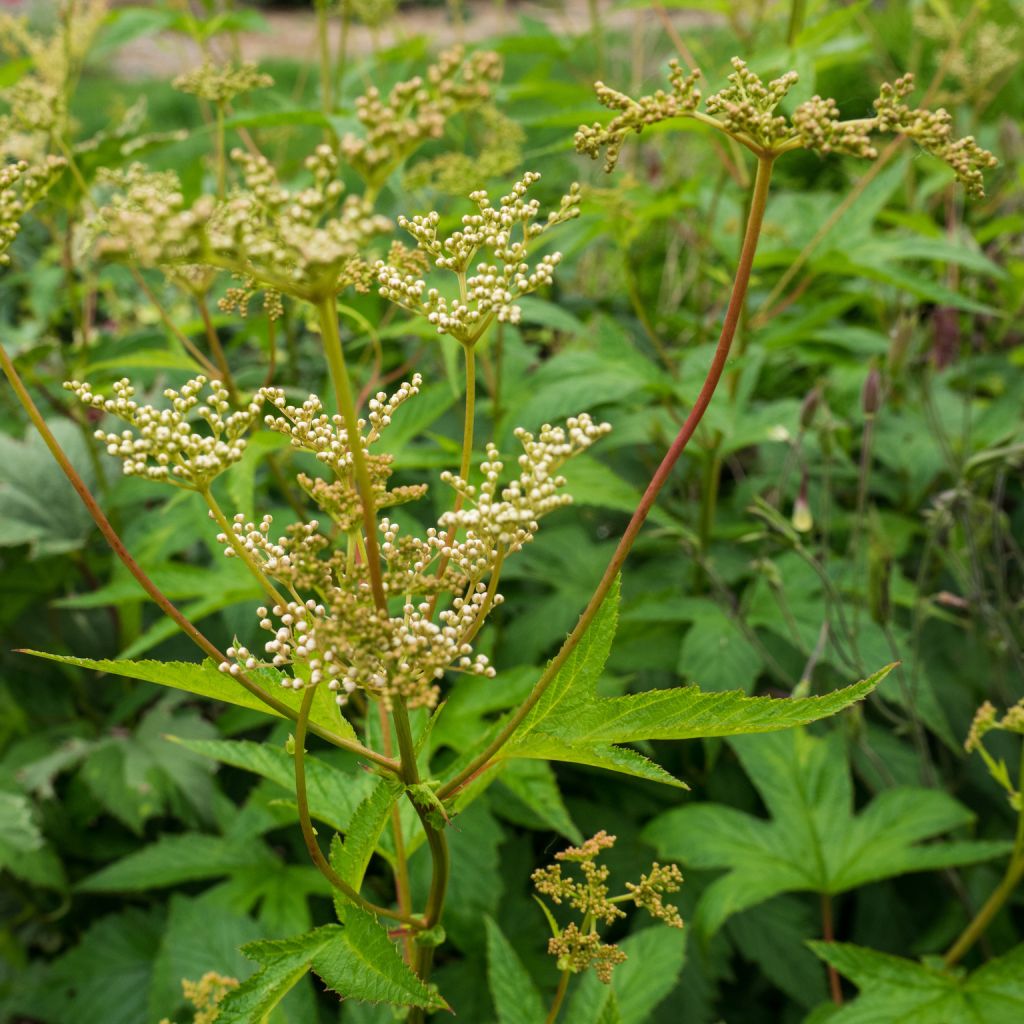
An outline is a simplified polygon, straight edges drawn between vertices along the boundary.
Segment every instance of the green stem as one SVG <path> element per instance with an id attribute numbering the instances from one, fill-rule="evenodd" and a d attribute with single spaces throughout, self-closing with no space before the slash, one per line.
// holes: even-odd
<path id="1" fill-rule="evenodd" d="M 474 434 L 476 383 L 475 362 L 475 344 L 463 344 L 463 349 L 465 360 L 465 385 L 466 389 L 463 438 L 459 474 L 464 481 L 468 482 L 471 469 Z M 457 525 L 453 523 L 450 527 L 445 538 L 445 547 L 451 548 L 457 535 Z M 442 577 L 451 559 L 442 555 L 439 561 L 436 576 Z M 460 491 L 455 497 L 453 511 L 457 513 L 463 506 L 463 496 Z M 436 608 L 438 593 L 430 597 L 428 617 L 432 617 Z"/>
<path id="2" fill-rule="evenodd" d="M 314 864 L 329 882 L 349 900 L 374 914 L 386 917 L 417 928 L 419 923 L 416 919 L 368 901 L 335 872 L 320 848 L 310 815 L 305 772 L 305 744 L 308 722 L 316 687 L 311 685 L 305 688 L 295 724 L 294 747 L 294 769 L 296 796 L 300 826 L 307 849 Z"/>
<path id="3" fill-rule="evenodd" d="M 826 893 L 820 893 L 820 904 L 822 923 L 822 934 L 824 941 L 830 943 L 834 941 L 834 929 L 831 896 Z M 833 1002 L 837 1005 L 843 1005 L 843 998 L 840 978 L 837 970 L 833 965 L 827 964 L 827 971 L 830 993 Z"/>
<path id="4" fill-rule="evenodd" d="M 175 606 L 153 582 L 130 554 L 90 491 L 63 451 L 28 392 L 4 347 L 0 344 L 0 366 L 31 421 L 42 437 L 47 447 L 77 493 L 109 545 L 125 567 L 159 608 L 209 657 L 219 664 L 228 660 L 226 656 L 188 619 Z M 314 723 L 310 727 L 313 732 L 332 744 L 369 760 L 392 773 L 398 774 L 400 765 L 357 742 Z M 250 693 L 282 717 L 294 720 L 298 713 L 240 671 L 234 678 Z"/>
<path id="5" fill-rule="evenodd" d="M 423 827 L 432 859 L 432 878 L 421 928 L 428 930 L 439 924 L 442 915 L 450 871 L 450 856 L 444 832 L 433 827 L 426 813 L 415 800 L 411 800 Z M 399 696 L 395 701 L 393 713 L 403 779 L 408 787 L 417 784 L 420 780 L 414 744 L 407 709 L 403 699 Z M 433 965 L 434 945 L 423 945 L 416 948 L 413 967 L 418 976 L 424 981 L 428 980 Z M 425 1018 L 423 1010 L 414 1008 L 408 1019 L 408 1024 L 420 1024 Z"/>
<path id="6" fill-rule="evenodd" d="M 554 998 L 544 1024 L 554 1024 L 558 1016 L 568 990 L 569 985 L 571 978 L 571 971 L 565 970 L 561 974 Z"/>
<path id="7" fill-rule="evenodd" d="M 387 616 L 388 608 L 382 579 L 377 535 L 376 512 L 372 485 L 361 440 L 351 384 L 342 349 L 334 300 L 333 296 L 327 296 L 316 303 L 326 357 L 331 374 L 336 402 L 344 423 L 352 456 L 356 485 L 359 496 L 364 529 L 367 567 L 370 575 L 371 588 L 378 611 Z"/>
<path id="8" fill-rule="evenodd" d="M 215 362 L 219 371 L 218 375 L 228 389 L 229 397 L 233 403 L 238 404 L 238 390 L 235 383 L 215 326 L 213 322 L 204 296 L 196 291 L 195 297 L 203 323 L 208 343 Z"/>
<path id="9" fill-rule="evenodd" d="M 128 267 L 136 283 L 149 299 L 165 326 L 177 339 L 187 351 L 211 377 L 221 379 L 221 370 L 212 363 L 178 327 L 168 313 L 139 270 L 133 266 Z"/>
<path id="10" fill-rule="evenodd" d="M 1019 813 L 1014 845 L 1010 860 L 1002 880 L 945 955 L 944 962 L 947 967 L 955 966 L 982 936 L 993 919 L 1002 908 L 1024 877 L 1024 800 Z M 1018 785 L 1018 792 L 1024 783 L 1024 746 L 1022 746 L 1020 775 Z"/>
<path id="11" fill-rule="evenodd" d="M 224 115 L 224 107 L 223 103 L 216 103 L 216 122 L 215 126 L 216 140 L 216 169 L 217 191 L 218 198 L 223 199 L 226 193 L 226 153 Z"/>
<path id="12" fill-rule="evenodd" d="M 806 12 L 806 0 L 791 0 L 790 9 L 790 15 L 787 33 L 787 44 L 792 47 L 803 28 Z"/>
<path id="13" fill-rule="evenodd" d="M 712 363 L 692 409 L 648 485 L 597 587 L 576 626 L 523 703 L 509 719 L 496 738 L 438 793 L 442 799 L 449 797 L 485 768 L 522 722 L 556 676 L 589 627 L 614 583 L 657 497 L 704 416 L 724 371 L 744 303 L 767 203 L 773 165 L 773 156 L 760 156 L 740 257 L 729 303 Z"/>

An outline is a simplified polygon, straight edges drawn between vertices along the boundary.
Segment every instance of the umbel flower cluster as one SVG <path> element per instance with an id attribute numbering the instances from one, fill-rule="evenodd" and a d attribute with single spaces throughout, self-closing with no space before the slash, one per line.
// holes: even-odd
<path id="1" fill-rule="evenodd" d="M 426 319 L 441 334 L 449 334 L 467 347 L 475 344 L 493 322 L 518 323 L 521 313 L 516 300 L 550 283 L 562 255 L 556 252 L 545 255 L 531 265 L 528 259 L 533 242 L 551 227 L 579 216 L 580 190 L 575 184 L 545 220 L 538 220 L 541 205 L 537 199 L 527 199 L 528 189 L 538 181 L 541 175 L 529 171 L 495 207 L 483 189 L 469 195 L 478 212 L 462 216 L 460 229 L 445 238 L 439 234 L 440 216 L 436 211 L 410 218 L 400 217 L 398 223 L 414 237 L 418 246 L 434 266 L 455 276 L 459 290 L 446 296 L 439 287 L 429 287 L 426 280 L 391 263 L 380 261 L 375 265 L 380 295 Z"/>
<path id="2" fill-rule="evenodd" d="M 675 905 L 664 902 L 663 895 L 678 891 L 683 880 L 678 866 L 653 864 L 648 874 L 641 875 L 639 883 L 626 883 L 626 893 L 611 897 L 608 886 L 609 868 L 596 863 L 598 856 L 614 845 L 616 838 L 601 830 L 578 847 L 571 847 L 554 855 L 557 863 L 533 871 L 532 879 L 537 892 L 551 900 L 555 905 L 567 904 L 583 918 L 578 926 L 574 921 L 559 930 L 554 926 L 548 949 L 556 957 L 559 970 L 580 973 L 592 967 L 600 981 L 609 984 L 614 967 L 626 960 L 626 954 L 615 945 L 603 942 L 598 930 L 600 924 L 609 925 L 626 915 L 621 905 L 630 902 L 671 927 L 682 928 L 684 923 Z M 563 874 L 563 864 L 576 865 L 582 880 Z"/>
<path id="3" fill-rule="evenodd" d="M 280 389 L 262 388 L 245 408 L 230 413 L 226 389 L 218 380 L 208 383 L 208 399 L 199 405 L 204 377 L 165 393 L 172 406 L 161 410 L 138 402 L 127 379 L 114 384 L 114 398 L 106 398 L 88 384 L 72 380 L 66 386 L 86 404 L 122 419 L 130 429 L 95 432 L 110 454 L 122 460 L 125 473 L 208 493 L 215 477 L 243 457 L 246 433 L 268 404 L 265 426 L 286 436 L 295 449 L 313 455 L 330 475 L 324 478 L 301 475 L 300 482 L 335 528 L 328 532 L 342 541 L 336 546 L 317 520 L 296 524 L 274 539 L 270 515 L 255 523 L 237 515 L 217 537 L 228 556 L 242 558 L 275 603 L 257 610 L 260 626 L 271 634 L 260 657 L 236 641 L 221 669 L 235 675 L 258 666 L 262 658 L 283 671 L 282 685 L 294 688 L 325 683 L 343 706 L 357 689 L 389 706 L 399 696 L 413 706 L 435 706 L 439 695 L 439 680 L 449 671 L 494 675 L 485 655 L 473 653 L 473 642 L 489 612 L 503 600 L 496 587 L 504 558 L 532 540 L 543 516 L 570 502 L 560 468 L 611 430 L 585 413 L 569 419 L 565 427 L 544 426 L 536 436 L 521 430 L 515 433 L 522 448 L 516 477 L 501 486 L 504 465 L 495 446 L 489 444 L 479 486 L 447 473 L 443 477 L 464 499 L 421 536 L 405 536 L 387 516 L 377 523 L 383 589 L 391 599 L 386 611 L 375 604 L 362 529 L 364 514 L 355 477 L 354 446 L 359 444 L 372 481 L 375 510 L 421 498 L 427 485 L 389 486 L 393 459 L 372 450 L 400 406 L 417 394 L 422 383 L 418 375 L 389 396 L 382 392 L 370 401 L 368 416 L 358 421 L 359 436 L 351 438 L 340 415 L 328 415 L 317 395 L 292 405 Z"/>
<path id="4" fill-rule="evenodd" d="M 977 709 L 964 745 L 968 753 L 976 752 L 980 754 L 990 775 L 1005 791 L 1011 807 L 1018 812 L 1024 811 L 1024 794 L 1021 790 L 1024 785 L 1024 773 L 1014 785 L 1005 761 L 996 758 L 986 749 L 984 737 L 992 731 L 1004 731 L 1024 736 L 1024 698 L 1008 709 L 1001 718 L 992 702 L 986 701 Z"/>
<path id="5" fill-rule="evenodd" d="M 692 117 L 723 132 L 760 155 L 776 155 L 799 148 L 871 158 L 878 155 L 870 140 L 875 133 L 906 135 L 932 155 L 947 163 L 971 196 L 983 196 L 983 171 L 997 165 L 994 155 L 980 147 L 971 135 L 957 140 L 952 133 L 951 116 L 943 109 L 912 108 L 901 101 L 913 90 L 912 74 L 883 85 L 874 104 L 875 116 L 842 121 L 836 101 L 816 95 L 798 106 L 788 118 L 777 109 L 799 78 L 793 70 L 766 84 L 738 56 L 732 59 L 733 70 L 724 89 L 708 97 L 704 111 L 699 110 L 701 95 L 696 86 L 699 71 L 685 75 L 676 61 L 670 64 L 671 92 L 660 91 L 636 100 L 599 82 L 594 86 L 601 104 L 620 112 L 606 125 L 580 126 L 575 137 L 576 150 L 596 158 L 605 150 L 605 169 L 613 170 L 626 137 L 653 124 L 679 117 Z"/>

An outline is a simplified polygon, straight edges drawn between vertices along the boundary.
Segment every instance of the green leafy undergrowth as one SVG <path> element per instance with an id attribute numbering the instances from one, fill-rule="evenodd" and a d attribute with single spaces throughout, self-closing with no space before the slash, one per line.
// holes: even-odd
<path id="1" fill-rule="evenodd" d="M 907 873 L 980 862 L 1006 854 L 1012 845 L 1001 841 L 956 840 L 930 843 L 925 841 L 972 824 L 975 815 L 943 791 L 901 786 L 882 792 L 857 814 L 853 808 L 853 787 L 841 733 L 819 738 L 795 729 L 786 733 L 729 740 L 772 817 L 767 820 L 726 805 L 704 804 L 674 808 L 650 822 L 643 835 L 662 855 L 701 870 L 728 870 L 706 888 L 699 903 L 695 925 L 703 934 L 712 934 L 732 915 L 782 893 L 804 891 L 833 895 L 879 880 Z"/>
<path id="2" fill-rule="evenodd" d="M 939 964 L 921 963 L 850 944 L 811 942 L 811 947 L 817 955 L 854 983 L 861 993 L 857 999 L 835 1012 L 815 1018 L 816 1024 L 943 1024 L 1017 1024 L 1024 1019 L 1024 944 L 970 973 L 962 969 L 946 970 Z"/>

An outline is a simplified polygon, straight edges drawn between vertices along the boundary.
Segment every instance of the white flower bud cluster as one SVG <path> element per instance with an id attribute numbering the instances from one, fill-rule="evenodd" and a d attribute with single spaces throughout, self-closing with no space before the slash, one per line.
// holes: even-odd
<path id="1" fill-rule="evenodd" d="M 138 163 L 123 171 L 100 171 L 99 181 L 116 189 L 108 204 L 99 211 L 91 227 L 94 232 L 104 235 L 99 249 L 103 254 L 128 256 L 141 265 L 149 267 L 195 262 L 201 258 L 203 233 L 216 207 L 216 201 L 208 195 L 187 206 L 178 176 L 173 172 L 151 172 Z"/>
<path id="2" fill-rule="evenodd" d="M 231 413 L 226 386 L 216 379 L 208 384 L 209 397 L 203 405 L 198 404 L 207 378 L 201 376 L 187 382 L 179 391 L 168 389 L 163 394 L 172 404 L 168 410 L 138 403 L 134 398 L 135 390 L 126 377 L 113 385 L 115 398 L 108 398 L 95 392 L 90 384 L 77 381 L 66 382 L 64 386 L 88 406 L 114 415 L 134 428 L 117 433 L 97 430 L 94 436 L 106 446 L 108 453 L 122 460 L 125 474 L 166 482 L 189 489 L 204 489 L 219 474 L 242 458 L 246 444 L 243 434 L 253 425 L 260 411 L 260 402 L 255 399 L 244 408 Z M 193 417 L 203 419 L 210 433 L 195 432 Z"/>
<path id="3" fill-rule="evenodd" d="M 244 557 L 257 564 L 264 575 L 278 580 L 293 589 L 309 589 L 322 590 L 331 585 L 330 566 L 320 558 L 330 541 L 319 532 L 320 523 L 316 520 L 290 525 L 287 529 L 287 536 L 273 540 L 270 535 L 273 517 L 265 514 L 259 523 L 253 523 L 240 513 L 234 516 L 230 524 L 231 537 L 222 532 L 217 535 L 217 542 L 223 546 L 225 557 L 235 557 L 244 552 Z M 215 518 L 211 510 L 210 517 Z"/>
<path id="4" fill-rule="evenodd" d="M 478 631 L 480 620 L 493 604 L 500 603 L 500 594 L 488 599 L 487 587 L 479 583 L 468 598 L 457 597 L 450 608 L 441 612 L 436 623 L 429 616 L 430 602 L 405 602 L 400 615 L 384 617 L 375 610 L 371 600 L 336 587 L 329 590 L 324 604 L 312 599 L 257 609 L 261 627 L 273 635 L 263 648 L 275 668 L 294 667 L 296 673 L 283 677 L 281 686 L 296 689 L 325 682 L 342 707 L 357 688 L 388 705 L 398 695 L 414 706 L 436 706 L 439 693 L 438 682 L 447 671 L 465 672 L 491 678 L 496 675 L 485 654 L 474 655 L 469 639 Z M 220 664 L 222 672 L 235 675 L 261 664 L 248 648 L 236 644 L 225 652 L 233 661 Z M 304 678 L 303 666 L 308 670 L 308 683 Z"/>
<path id="5" fill-rule="evenodd" d="M 257 286 L 276 292 L 269 308 L 278 309 L 280 292 L 309 300 L 336 292 L 350 283 L 365 289 L 373 273 L 361 255 L 371 238 L 391 228 L 391 221 L 373 213 L 365 201 L 352 195 L 342 200 L 344 188 L 338 177 L 338 160 L 329 146 L 320 145 L 305 161 L 313 183 L 292 192 L 280 185 L 270 162 L 237 149 L 231 155 L 242 171 L 245 186 L 234 190 L 223 202 L 204 195 L 188 207 L 177 175 L 172 172 L 150 173 L 138 164 L 124 172 L 106 173 L 104 179 L 118 190 L 97 216 L 93 228 L 104 236 L 100 250 L 115 255 L 128 255 L 145 266 L 174 267 L 179 275 L 183 264 L 201 264 L 233 272 L 246 283 L 226 298 L 228 306 L 243 306 Z"/>
<path id="6" fill-rule="evenodd" d="M 498 493 L 500 477 L 504 466 L 493 443 L 487 446 L 487 459 L 481 466 L 485 480 L 477 487 L 451 473 L 442 474 L 442 479 L 465 497 L 463 508 L 444 513 L 438 523 L 445 531 L 453 526 L 466 531 L 466 539 L 445 552 L 470 576 L 477 576 L 492 563 L 497 549 L 514 552 L 533 539 L 542 516 L 571 502 L 571 496 L 562 492 L 566 480 L 557 472 L 568 459 L 584 451 L 612 429 L 608 423 L 595 423 L 587 413 L 567 420 L 565 428 L 545 425 L 536 437 L 520 428 L 514 432 L 525 450 L 518 460 L 520 475 Z"/>
<path id="7" fill-rule="evenodd" d="M 612 171 L 627 135 L 657 121 L 692 114 L 722 130 L 759 154 L 777 154 L 798 148 L 870 158 L 878 155 L 869 138 L 873 132 L 891 132 L 907 135 L 933 155 L 947 163 L 972 197 L 984 196 L 983 172 L 997 165 L 994 155 L 980 147 L 972 136 L 954 139 L 950 115 L 944 110 L 912 109 L 901 101 L 914 87 L 911 74 L 883 86 L 874 104 L 877 116 L 841 121 L 835 100 L 816 96 L 797 107 L 790 120 L 775 111 L 799 77 L 793 70 L 766 84 L 739 57 L 734 57 L 728 87 L 708 98 L 706 108 L 718 118 L 695 114 L 701 96 L 693 89 L 696 73 L 684 78 L 677 64 L 672 68 L 673 97 L 660 92 L 635 100 L 598 82 L 595 89 L 602 104 L 622 112 L 607 125 L 580 126 L 575 139 L 576 149 L 595 158 L 606 149 L 606 170 Z"/>
<path id="8" fill-rule="evenodd" d="M 66 167 L 66 162 L 63 158 L 49 157 L 39 166 L 30 166 L 23 161 L 0 167 L 0 267 L 9 263 L 9 256 L 7 251 L 20 231 L 20 219 L 49 189 Z"/>
<path id="9" fill-rule="evenodd" d="M 436 211 L 411 218 L 399 217 L 399 225 L 408 231 L 437 268 L 455 273 L 461 281 L 458 295 L 447 296 L 418 276 L 381 260 L 375 266 L 380 295 L 427 319 L 440 334 L 449 334 L 467 346 L 475 343 L 493 321 L 517 323 L 521 314 L 515 300 L 550 284 L 562 254 L 556 252 L 544 256 L 532 266 L 527 262 L 529 243 L 551 227 L 578 216 L 580 199 L 579 186 L 574 184 L 557 209 L 538 223 L 539 200 L 525 198 L 529 189 L 541 175 L 529 171 L 495 207 L 484 190 L 474 191 L 469 198 L 477 205 L 477 213 L 462 216 L 461 228 L 445 239 L 438 235 L 440 216 Z M 494 258 L 477 263 L 472 274 L 467 272 L 482 251 Z M 521 238 L 514 237 L 518 227 Z"/>
<path id="10" fill-rule="evenodd" d="M 254 63 L 248 62 L 236 64 L 231 62 L 218 66 L 207 60 L 200 66 L 173 79 L 172 88 L 218 105 L 228 104 L 238 96 L 257 89 L 268 88 L 274 85 L 274 80 L 270 75 L 260 72 Z"/>
<path id="11" fill-rule="evenodd" d="M 84 59 L 108 13 L 106 0 L 79 0 L 75 3 L 63 5 L 56 30 L 44 35 L 33 28 L 41 20 L 0 12 L 0 40 L 8 53 L 21 53 L 27 57 L 32 69 L 0 94 L 10 108 L 10 116 L 0 118 L 0 138 L 7 136 L 13 129 L 32 132 L 65 134 L 67 111 L 66 97 L 71 93 L 69 87 L 82 67 Z M 45 23 L 53 25 L 53 19 L 40 19 Z"/>
<path id="12" fill-rule="evenodd" d="M 757 74 L 753 72 L 741 58 L 733 57 L 731 61 L 734 71 L 728 76 L 729 86 L 707 98 L 706 107 L 709 112 L 719 114 L 722 122 L 731 133 L 745 136 L 770 149 L 791 135 L 789 121 L 783 116 L 775 114 L 775 109 L 799 78 L 797 72 L 790 71 L 765 85 Z"/>
<path id="13" fill-rule="evenodd" d="M 367 419 L 371 428 L 366 437 L 367 444 L 373 443 L 390 424 L 394 414 L 400 406 L 419 393 L 423 380 L 421 374 L 415 373 L 411 381 L 403 382 L 391 396 L 382 391 L 369 400 Z"/>
<path id="14" fill-rule="evenodd" d="M 373 188 L 379 188 L 397 166 L 425 141 L 442 137 L 447 120 L 459 111 L 480 105 L 490 98 L 492 85 L 501 75 L 501 61 L 495 53 L 483 51 L 475 53 L 466 59 L 463 47 L 455 47 L 441 54 L 436 64 L 427 70 L 426 79 L 418 77 L 396 84 L 385 98 L 375 86 L 356 100 L 356 115 L 363 128 L 363 134 L 347 133 L 341 139 L 340 150 L 347 163 Z"/>
<path id="15" fill-rule="evenodd" d="M 37 75 L 28 75 L 1 92 L 0 97 L 8 105 L 10 112 L 0 120 L 0 131 L 4 136 L 13 130 L 33 133 L 60 134 L 67 117 L 66 96 L 59 82 L 49 81 Z"/>
<path id="16" fill-rule="evenodd" d="M 283 389 L 274 387 L 262 388 L 258 395 L 277 408 L 281 415 L 268 414 L 263 418 L 266 428 L 289 437 L 292 447 L 314 454 L 317 459 L 339 473 L 349 470 L 353 464 L 352 445 L 341 414 L 327 414 L 320 398 L 311 393 L 300 406 L 290 404 Z M 365 420 L 358 420 L 360 429 L 366 426 Z M 361 438 L 364 450 L 366 450 L 366 440 Z"/>
<path id="17" fill-rule="evenodd" d="M 279 410 L 278 414 L 267 415 L 264 420 L 267 428 L 287 436 L 293 447 L 310 453 L 334 471 L 337 479 L 331 482 L 302 475 L 298 477 L 299 484 L 347 534 L 358 528 L 361 520 L 362 506 L 351 473 L 353 461 L 351 444 L 342 416 L 326 414 L 319 396 L 309 395 L 300 407 L 290 404 L 281 388 L 264 388 L 259 395 Z M 416 373 L 410 381 L 403 382 L 391 396 L 381 391 L 370 400 L 367 419 L 359 419 L 360 438 L 373 489 L 375 506 L 378 510 L 417 499 L 427 491 L 426 485 L 407 485 L 389 489 L 392 455 L 371 453 L 369 449 L 391 423 L 393 415 L 407 401 L 419 393 L 422 382 L 422 376 Z"/>
<path id="18" fill-rule="evenodd" d="M 337 176 L 338 160 L 328 145 L 320 145 L 305 163 L 313 176 L 313 185 L 291 192 L 280 185 L 268 159 L 238 150 L 232 151 L 232 159 L 241 166 L 246 188 L 234 192 L 218 208 L 208 230 L 208 243 L 215 255 L 236 266 L 257 282 L 279 286 L 279 290 L 306 298 L 335 293 L 347 283 L 362 283 L 368 273 L 360 255 L 371 238 L 391 228 L 389 219 L 373 213 L 368 204 L 358 196 L 348 196 L 339 204 L 344 186 Z"/>

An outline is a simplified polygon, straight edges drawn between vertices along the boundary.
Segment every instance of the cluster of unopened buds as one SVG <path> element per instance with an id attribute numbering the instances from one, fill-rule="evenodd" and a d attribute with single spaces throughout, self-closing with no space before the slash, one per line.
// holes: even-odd
<path id="1" fill-rule="evenodd" d="M 362 134 L 348 133 L 341 138 L 340 151 L 346 162 L 372 187 L 379 187 L 394 168 L 411 152 L 425 141 L 441 137 L 447 120 L 458 111 L 478 106 L 490 98 L 492 85 L 501 75 L 501 63 L 497 55 L 487 51 L 476 52 L 466 59 L 462 47 L 456 47 L 442 53 L 424 77 L 418 77 L 396 84 L 385 97 L 374 86 L 356 100 L 356 115 L 363 128 Z"/>
<path id="2" fill-rule="evenodd" d="M 219 66 L 207 60 L 201 66 L 178 76 L 172 81 L 172 88 L 190 94 L 217 105 L 228 104 L 238 96 L 256 89 L 268 88 L 274 86 L 274 80 L 270 75 L 260 72 L 254 63 L 246 62 L 237 64 L 229 63 Z"/>
<path id="3" fill-rule="evenodd" d="M 485 563 L 496 546 L 511 552 L 519 550 L 538 530 L 538 518 L 571 502 L 571 496 L 562 490 L 566 480 L 557 473 L 565 462 L 584 451 L 612 430 L 609 423 L 595 423 L 587 413 L 568 419 L 565 427 L 545 425 L 536 436 L 520 428 L 514 432 L 524 449 L 518 460 L 520 475 L 499 491 L 501 475 L 504 468 L 497 447 L 488 443 L 486 460 L 480 466 L 485 478 L 480 485 L 472 485 L 455 474 L 444 472 L 441 478 L 463 496 L 465 503 L 461 508 L 444 513 L 439 521 L 441 528 L 465 529 L 467 539 L 461 550 L 452 553 L 468 574 L 478 571 L 481 558 Z"/>
<path id="4" fill-rule="evenodd" d="M 207 401 L 200 406 L 201 395 L 207 379 L 201 376 L 187 382 L 180 390 L 166 389 L 163 396 L 171 402 L 170 408 L 159 409 L 136 402 L 134 388 L 126 377 L 113 385 L 114 397 L 108 398 L 94 391 L 91 385 L 77 381 L 66 382 L 64 387 L 72 392 L 86 405 L 117 417 L 133 428 L 116 433 L 98 429 L 94 436 L 106 446 L 109 454 L 121 458 L 125 475 L 140 476 L 202 491 L 219 474 L 242 458 L 246 445 L 244 435 L 258 417 L 261 403 L 255 399 L 242 409 L 231 412 L 227 388 L 218 380 L 209 381 Z M 209 433 L 199 433 L 194 428 L 194 416 L 206 422 Z"/>
<path id="5" fill-rule="evenodd" d="M 9 263 L 8 249 L 20 231 L 20 218 L 52 185 L 66 167 L 66 162 L 63 158 L 49 157 L 40 165 L 30 165 L 24 161 L 0 166 L 0 267 Z"/>
<path id="6" fill-rule="evenodd" d="M 884 83 L 874 104 L 875 116 L 842 121 L 836 101 L 816 95 L 796 107 L 790 118 L 778 113 L 778 106 L 799 79 L 794 70 L 766 83 L 741 59 L 734 56 L 727 87 L 707 98 L 706 113 L 699 110 L 700 94 L 694 87 L 699 71 L 684 75 L 677 61 L 670 64 L 671 94 L 661 91 L 635 99 L 597 82 L 598 101 L 619 113 L 606 125 L 596 123 L 579 127 L 575 139 L 576 149 L 597 159 L 604 150 L 606 170 L 612 171 L 627 137 L 655 123 L 678 117 L 693 117 L 725 133 L 761 155 L 774 155 L 800 148 L 872 159 L 878 154 L 870 138 L 875 132 L 907 135 L 929 153 L 948 164 L 972 196 L 983 196 L 983 171 L 997 165 L 994 155 L 980 147 L 972 136 L 955 139 L 948 111 L 911 108 L 901 101 L 913 88 L 913 76 L 908 74 L 893 83 Z"/>
<path id="7" fill-rule="evenodd" d="M 608 888 L 609 868 L 596 863 L 597 856 L 614 845 L 616 838 L 601 830 L 578 847 L 571 847 L 554 855 L 557 863 L 534 871 L 532 877 L 535 889 L 558 906 L 565 902 L 583 917 L 580 925 L 572 922 L 556 932 L 549 941 L 548 951 L 556 957 L 559 970 L 580 973 L 592 967 L 601 982 L 610 982 L 614 967 L 626 960 L 626 954 L 615 945 L 604 943 L 598 931 L 599 922 L 608 925 L 626 916 L 620 905 L 630 902 L 670 927 L 683 928 L 683 921 L 675 905 L 664 902 L 664 895 L 678 891 L 683 881 L 678 866 L 654 864 L 638 883 L 627 883 L 625 893 L 610 897 Z M 583 880 L 578 880 L 562 873 L 565 863 L 576 864 Z"/>
<path id="8" fill-rule="evenodd" d="M 530 242 L 550 228 L 579 215 L 580 189 L 575 183 L 545 220 L 539 222 L 540 201 L 526 198 L 529 189 L 541 176 L 529 171 L 495 207 L 483 189 L 469 195 L 478 212 L 462 216 L 461 228 L 445 238 L 439 235 L 440 216 L 436 211 L 410 218 L 399 217 L 399 224 L 415 238 L 418 246 L 436 268 L 454 273 L 461 282 L 457 293 L 448 295 L 419 276 L 381 260 L 374 266 L 381 296 L 423 317 L 441 334 L 449 334 L 467 346 L 475 343 L 493 321 L 518 323 L 521 312 L 515 300 L 550 284 L 562 254 L 546 254 L 532 265 L 527 260 Z M 518 226 L 521 238 L 513 237 Z"/>

